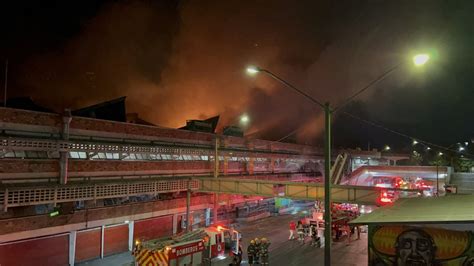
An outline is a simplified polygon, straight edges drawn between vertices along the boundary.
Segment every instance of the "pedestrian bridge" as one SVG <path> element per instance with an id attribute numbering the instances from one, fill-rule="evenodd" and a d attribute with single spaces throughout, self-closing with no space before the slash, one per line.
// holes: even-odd
<path id="1" fill-rule="evenodd" d="M 269 197 L 276 197 L 274 196 L 304 200 L 324 200 L 324 184 L 312 182 L 288 182 L 282 181 L 254 180 L 230 178 L 199 178 L 199 187 L 196 191 L 212 193 L 240 194 L 245 195 L 255 195 Z M 373 187 L 338 185 L 332 185 L 331 192 L 331 200 L 334 202 L 340 202 L 364 204 L 371 205 L 375 204 L 380 196 L 381 188 Z M 418 192 L 418 190 L 398 189 L 390 189 L 393 190 L 411 192 Z"/>
<path id="2" fill-rule="evenodd" d="M 362 166 L 357 169 L 350 174 L 346 179 L 341 181 L 341 184 L 347 185 L 364 186 L 373 186 L 374 178 L 379 177 L 403 177 L 407 178 L 414 177 L 418 177 L 429 180 L 435 180 L 438 178 L 444 182 L 448 175 L 448 168 L 444 166 L 437 167 L 435 166 Z"/>
<path id="3" fill-rule="evenodd" d="M 70 183 L 66 185 L 52 184 L 24 184 L 0 186 L 0 204 L 5 212 L 10 207 L 29 206 L 44 204 L 55 204 L 65 202 L 106 199 L 144 195 L 156 195 L 162 193 L 193 191 L 200 192 L 235 194 L 271 197 L 282 197 L 305 200 L 319 200 L 324 198 L 324 184 L 315 182 L 310 179 L 303 179 L 299 182 L 267 179 L 263 176 L 236 176 L 240 178 L 193 177 L 147 178 L 139 178 L 135 180 L 126 180 L 111 182 Z M 380 195 L 381 188 L 360 186 L 332 185 L 331 194 L 332 201 L 365 204 L 375 204 L 377 199 Z M 410 190 L 396 189 L 401 191 L 416 192 L 418 190 Z"/>

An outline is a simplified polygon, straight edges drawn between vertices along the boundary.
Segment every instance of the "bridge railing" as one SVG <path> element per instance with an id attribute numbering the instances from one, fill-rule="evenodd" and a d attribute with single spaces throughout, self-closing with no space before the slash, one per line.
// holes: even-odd
<path id="1" fill-rule="evenodd" d="M 199 187 L 199 180 L 183 180 L 157 180 L 106 183 L 98 183 L 59 185 L 27 186 L 8 186 L 1 189 L 0 198 L 0 202 L 3 206 L 4 211 L 11 207 L 28 206 L 44 204 L 55 204 L 65 202 L 114 198 L 134 196 L 150 194 L 155 195 L 163 193 L 191 190 L 197 190 Z"/>
<path id="2" fill-rule="evenodd" d="M 324 184 L 309 182 L 298 182 L 280 181 L 258 180 L 235 179 L 229 178 L 200 178 L 199 191 L 204 192 L 221 193 L 251 195 L 256 195 L 268 197 L 280 196 L 294 199 L 311 200 L 319 200 L 324 199 Z M 376 204 L 380 196 L 383 189 L 375 187 L 351 186 L 333 185 L 331 191 L 331 200 L 335 202 L 341 202 L 367 204 Z M 418 190 L 394 189 L 392 190 L 413 192 Z"/>

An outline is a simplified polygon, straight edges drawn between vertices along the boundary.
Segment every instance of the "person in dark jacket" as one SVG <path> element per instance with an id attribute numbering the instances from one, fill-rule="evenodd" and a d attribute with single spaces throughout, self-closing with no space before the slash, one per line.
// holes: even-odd
<path id="1" fill-rule="evenodd" d="M 262 265 L 269 265 L 269 249 L 270 243 L 266 238 L 262 238 L 260 250 L 260 257 Z"/>
<path id="2" fill-rule="evenodd" d="M 311 225 L 311 240 L 312 238 L 311 246 L 315 246 L 320 247 L 321 245 L 320 241 L 320 237 L 318 236 L 318 232 L 316 227 L 315 225 Z"/>
<path id="3" fill-rule="evenodd" d="M 256 254 L 257 250 L 255 240 L 251 240 L 249 246 L 247 247 L 248 261 L 249 265 L 254 265 L 254 261 Z"/>
<path id="4" fill-rule="evenodd" d="M 261 243 L 260 239 L 256 238 L 255 239 L 255 244 L 256 250 L 254 258 L 254 262 L 255 264 L 259 264 L 260 262 L 260 253 Z"/>
<path id="5" fill-rule="evenodd" d="M 301 221 L 298 221 L 297 230 L 298 236 L 298 240 L 304 243 L 304 227 Z"/>

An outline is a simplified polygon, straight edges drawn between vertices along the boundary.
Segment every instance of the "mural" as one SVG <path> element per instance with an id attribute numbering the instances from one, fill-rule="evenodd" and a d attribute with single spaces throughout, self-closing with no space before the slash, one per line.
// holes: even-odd
<path id="1" fill-rule="evenodd" d="M 369 228 L 369 265 L 376 266 L 474 266 L 474 231 L 472 225 L 468 231 L 460 231 L 437 227 L 421 227 L 399 226 L 374 226 Z"/>

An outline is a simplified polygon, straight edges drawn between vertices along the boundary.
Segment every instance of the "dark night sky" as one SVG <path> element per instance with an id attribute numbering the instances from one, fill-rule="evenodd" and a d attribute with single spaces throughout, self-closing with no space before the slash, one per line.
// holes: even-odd
<path id="1" fill-rule="evenodd" d="M 474 50 L 474 1 L 409 0 L 391 1 L 326 1 L 304 0 L 294 1 L 266 0 L 192 1 L 163 0 L 159 1 L 11 1 L 1 4 L 1 26 L 0 59 L 9 59 L 9 96 L 31 96 L 39 103 L 60 112 L 65 107 L 75 108 L 126 95 L 128 112 L 138 112 L 146 119 L 163 126 L 178 127 L 189 119 L 221 114 L 225 123 L 230 123 L 245 111 L 251 118 L 251 126 L 247 131 L 257 136 L 276 140 L 299 127 L 296 137 L 301 142 L 311 142 L 322 130 L 322 116 L 318 108 L 265 76 L 249 77 L 244 72 L 246 65 L 253 64 L 270 69 L 323 101 L 329 100 L 336 105 L 398 62 L 407 62 L 388 78 L 369 90 L 344 110 L 407 134 L 444 145 L 469 139 L 474 136 L 473 114 Z M 369 141 L 374 148 L 388 143 L 400 148 L 411 141 L 340 115 L 335 115 L 334 140 L 338 146 L 366 147 Z M 428 51 L 433 54 L 430 64 L 422 70 L 411 67 L 409 56 L 420 51 Z"/>

